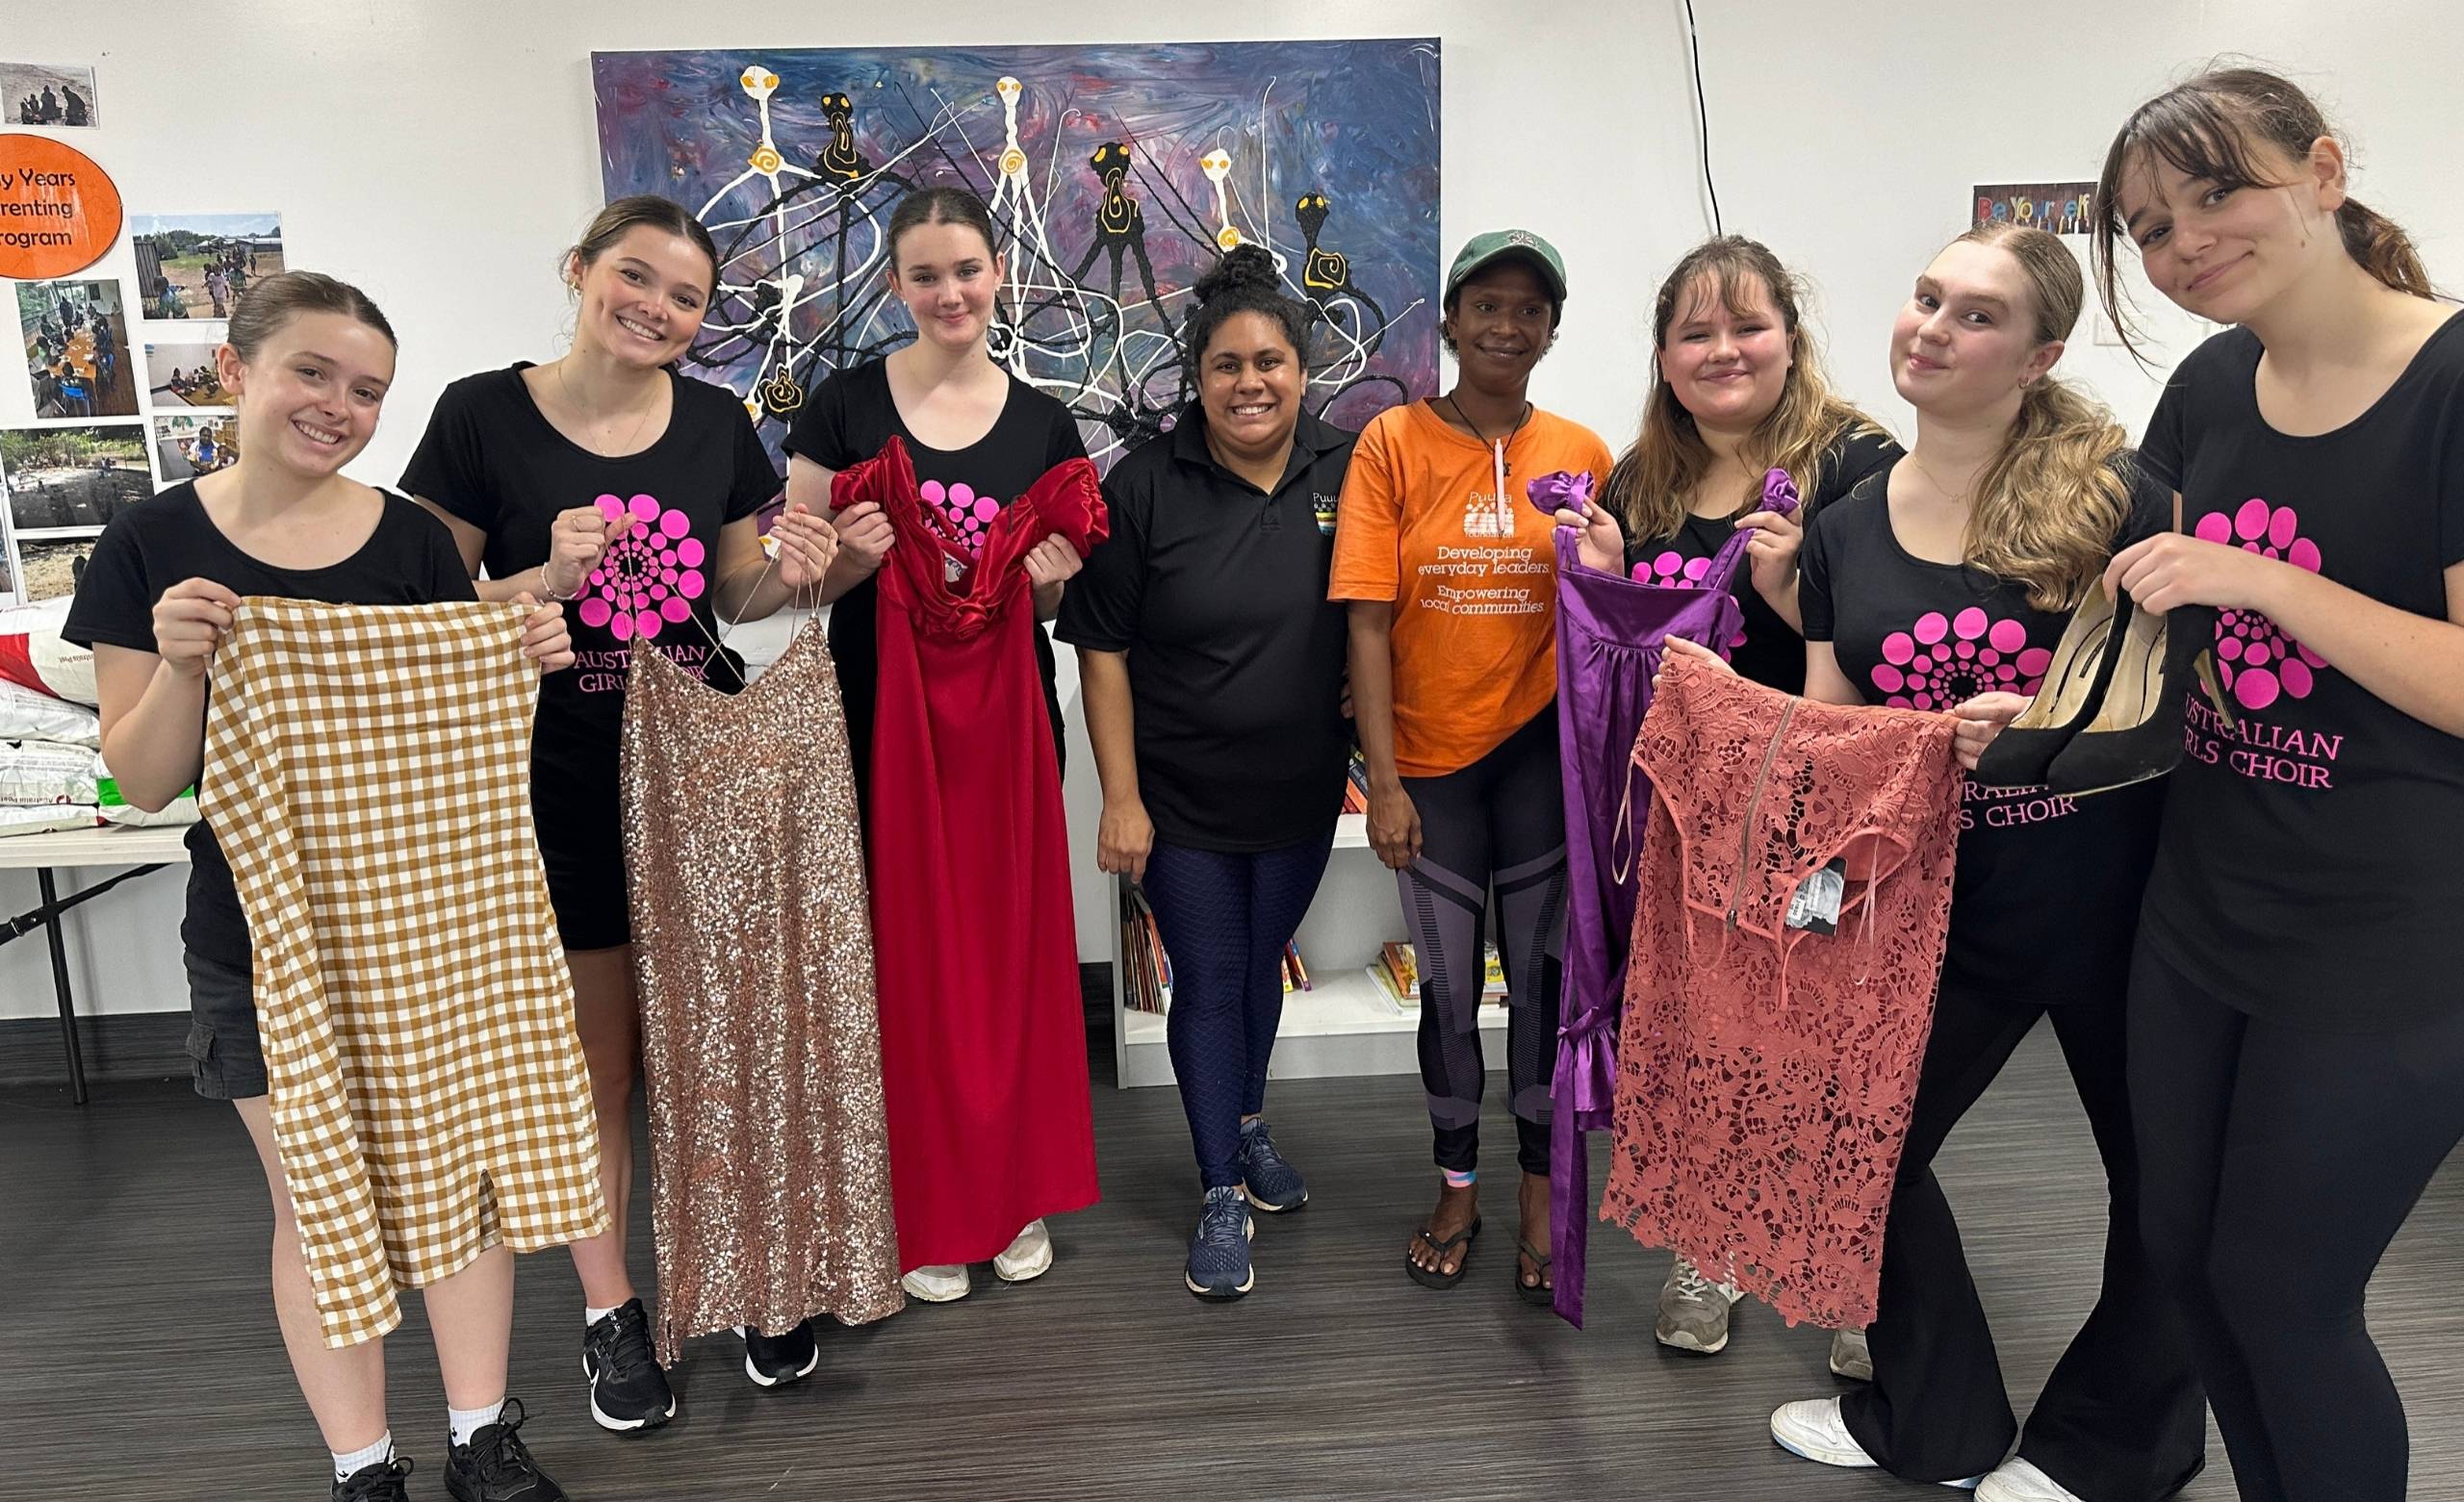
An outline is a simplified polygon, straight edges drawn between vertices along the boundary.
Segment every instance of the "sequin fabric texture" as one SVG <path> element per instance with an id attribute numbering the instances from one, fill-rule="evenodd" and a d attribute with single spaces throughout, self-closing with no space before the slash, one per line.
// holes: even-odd
<path id="1" fill-rule="evenodd" d="M 215 659 L 199 803 L 231 865 L 248 928 L 273 1130 L 295 1212 L 324 1343 L 337 1348 L 383 1335 L 400 1321 L 397 1291 L 448 1278 L 494 1243 L 527 1252 L 599 1235 L 608 1227 L 588 1075 L 574 1025 L 574 1002 L 530 819 L 529 745 L 538 672 L 520 652 L 526 611 L 509 603 L 346 607 L 253 597 L 243 600 Z"/>
<path id="2" fill-rule="evenodd" d="M 1874 1318 L 1885 1227 L 1923 1059 L 1950 912 L 1961 787 L 1947 715 L 1803 701 L 1708 666 L 1670 659 L 1633 751 L 1655 790 L 1641 859 L 1615 1085 L 1611 1173 L 1599 1215 L 1767 1300 L 1783 1316 L 1835 1329 Z M 1791 898 L 1808 877 L 1844 856 L 1851 883 L 1834 933 L 1785 926 Z"/>
<path id="3" fill-rule="evenodd" d="M 650 1113 L 660 1360 L 673 1363 L 688 1337 L 742 1324 L 783 1335 L 808 1316 L 827 1312 L 851 1325 L 881 1318 L 902 1308 L 887 1157 L 873 948 L 860 835 L 835 668 L 819 627 L 806 625 L 766 672 L 733 697 L 700 681 L 656 650 L 631 653 L 622 738 L 623 814 Z"/>

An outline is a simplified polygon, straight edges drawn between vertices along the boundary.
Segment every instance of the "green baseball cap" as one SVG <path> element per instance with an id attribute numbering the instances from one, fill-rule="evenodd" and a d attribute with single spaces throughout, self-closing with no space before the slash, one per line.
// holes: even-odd
<path id="1" fill-rule="evenodd" d="M 1468 278 L 1493 264 L 1514 258 L 1530 264 L 1553 299 L 1562 303 L 1567 295 L 1567 282 L 1563 262 L 1557 250 L 1546 240 L 1527 230 L 1509 229 L 1479 234 L 1466 243 L 1456 257 L 1447 277 L 1444 293 L 1450 298 Z"/>

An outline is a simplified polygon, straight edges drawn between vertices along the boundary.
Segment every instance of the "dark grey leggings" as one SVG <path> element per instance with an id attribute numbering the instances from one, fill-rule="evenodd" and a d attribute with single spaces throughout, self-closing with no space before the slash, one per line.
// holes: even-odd
<path id="1" fill-rule="evenodd" d="M 1545 1176 L 1549 1170 L 1550 1084 L 1554 1055 L 1566 890 L 1565 841 L 1555 707 L 1552 705 L 1473 765 L 1443 776 L 1402 779 L 1422 824 L 1422 853 L 1399 878 L 1402 905 L 1421 969 L 1420 1057 L 1440 1167 L 1467 1173 L 1476 1166 L 1479 1107 L 1485 1081 L 1478 1019 L 1484 976 L 1483 950 L 1493 894 L 1498 942 L 1506 977 L 1509 1102 L 1517 1123 L 1519 1163 L 1526 1172 Z"/>

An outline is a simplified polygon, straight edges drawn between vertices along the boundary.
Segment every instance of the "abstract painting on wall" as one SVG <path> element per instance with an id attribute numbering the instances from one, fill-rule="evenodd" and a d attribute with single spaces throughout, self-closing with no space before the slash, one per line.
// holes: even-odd
<path id="1" fill-rule="evenodd" d="M 880 356 L 914 337 L 904 308 L 886 288 L 886 223 L 898 199 L 916 187 L 965 186 L 990 206 L 1007 267 L 990 344 L 996 361 L 1071 407 L 1099 466 L 1168 426 L 1195 385 L 1178 345 L 1196 280 L 1232 245 L 1257 242 L 1276 254 L 1287 290 L 1313 318 L 1309 409 L 1345 427 L 1435 389 L 1438 352 L 1439 43 L 1426 38 L 1202 44 L 595 53 L 593 60 L 604 193 L 658 192 L 699 214 L 722 249 L 721 286 L 686 368 L 745 396 L 774 449 L 807 391 L 833 371 Z"/>

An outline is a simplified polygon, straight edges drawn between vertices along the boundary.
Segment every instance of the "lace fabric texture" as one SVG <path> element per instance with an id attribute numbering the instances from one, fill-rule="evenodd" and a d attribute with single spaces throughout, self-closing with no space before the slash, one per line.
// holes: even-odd
<path id="1" fill-rule="evenodd" d="M 903 1307 L 891 1202 L 871 924 L 851 766 L 834 662 L 817 624 L 807 624 L 768 671 L 732 697 L 708 687 L 656 650 L 631 654 L 623 723 L 621 790 L 651 1132 L 659 1359 L 672 1365 L 688 1337 L 742 1324 L 781 1335 L 815 1313 L 858 1325 Z"/>
<path id="2" fill-rule="evenodd" d="M 1875 1317 L 1884 1228 L 1921 1066 L 1949 917 L 1961 785 L 1947 716 L 1803 701 L 1711 668 L 1671 662 L 1634 749 L 1656 790 L 1645 837 L 1619 1047 L 1610 1176 L 1600 1215 L 1766 1300 L 1786 1318 L 1837 1329 Z M 1849 890 L 1834 934 L 1784 927 L 1797 886 L 1835 857 L 1848 860 Z"/>

